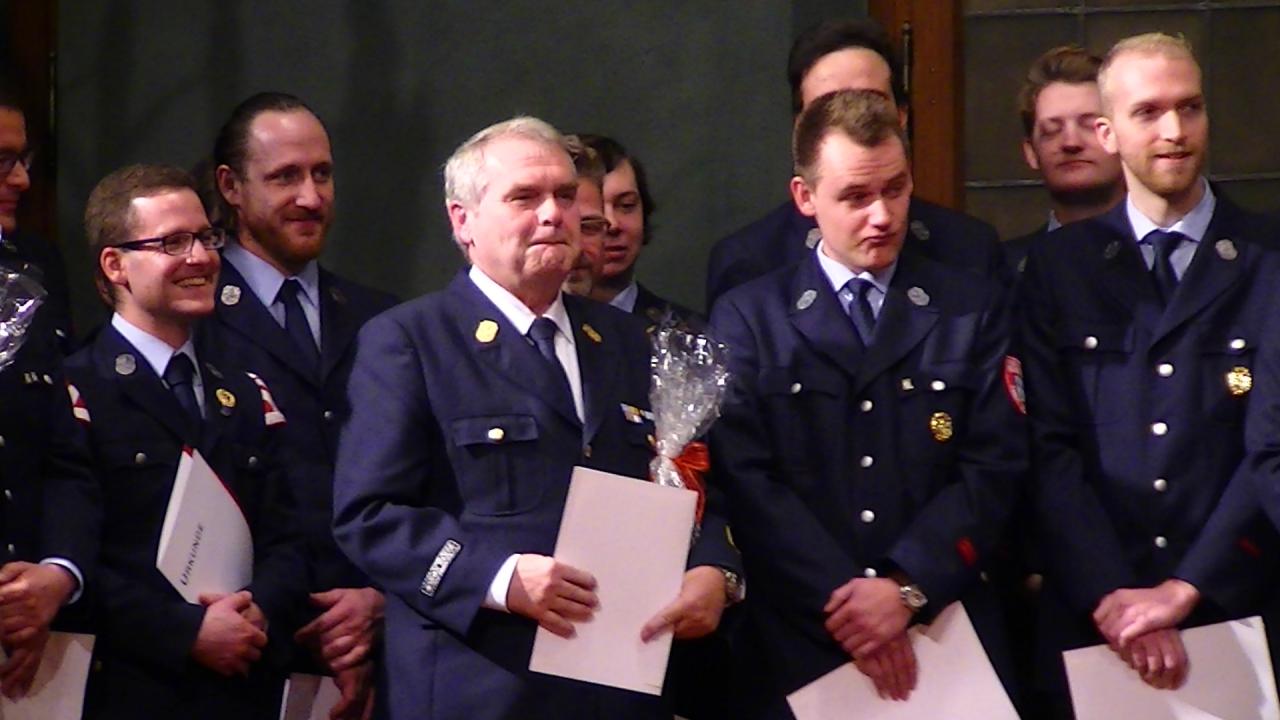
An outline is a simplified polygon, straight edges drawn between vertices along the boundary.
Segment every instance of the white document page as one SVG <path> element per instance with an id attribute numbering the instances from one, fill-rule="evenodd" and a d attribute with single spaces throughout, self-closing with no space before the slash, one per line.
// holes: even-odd
<path id="1" fill-rule="evenodd" d="M 197 450 L 187 448 L 180 459 L 157 550 L 156 566 L 187 601 L 197 605 L 200 593 L 234 593 L 247 586 L 252 579 L 253 557 L 252 537 L 246 520 L 235 499 Z"/>
<path id="2" fill-rule="evenodd" d="M 51 632 L 33 683 L 27 695 L 17 701 L 0 696 L 0 720 L 80 720 L 95 638 L 91 635 Z"/>
<path id="3" fill-rule="evenodd" d="M 916 720 L 920 718 L 945 718 L 949 720 L 1018 720 L 1018 716 L 993 668 L 962 604 L 957 601 L 946 607 L 928 627 L 913 627 L 909 633 L 919 669 L 917 687 L 905 702 L 880 699 L 872 681 L 849 662 L 788 696 L 788 702 L 797 720 L 842 720 L 855 717 L 859 720 Z"/>
<path id="4" fill-rule="evenodd" d="M 311 674 L 293 673 L 285 683 L 279 720 L 328 720 L 330 711 L 341 700 L 341 693 L 332 677 Z"/>
<path id="5" fill-rule="evenodd" d="M 1262 618 L 1255 617 L 1185 630 L 1181 634 L 1190 664 L 1187 682 L 1177 690 L 1161 690 L 1150 687 L 1105 644 L 1063 652 L 1077 720 L 1112 720 L 1117 717 L 1147 720 L 1280 720 L 1280 708 Z"/>
<path id="6" fill-rule="evenodd" d="M 592 573 L 597 581 L 598 607 L 591 621 L 575 624 L 576 636 L 567 640 L 538 627 L 529 668 L 539 672 L 655 695 L 661 694 L 672 638 L 670 631 L 645 644 L 639 637 L 644 624 L 679 595 L 690 547 L 697 493 L 579 467 L 573 473 L 555 551 L 558 560 Z"/>

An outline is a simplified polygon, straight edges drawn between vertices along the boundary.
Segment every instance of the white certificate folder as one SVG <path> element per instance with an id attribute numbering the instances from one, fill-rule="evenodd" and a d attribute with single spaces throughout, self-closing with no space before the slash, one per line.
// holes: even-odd
<path id="1" fill-rule="evenodd" d="M 0 696 L 0 720 L 80 720 L 95 638 L 91 635 L 51 632 L 31 687 L 24 697 L 14 700 Z"/>
<path id="2" fill-rule="evenodd" d="M 906 702 L 880 699 L 872 681 L 850 662 L 843 665 L 788 696 L 787 700 L 797 720 L 916 720 L 924 718 L 954 720 L 1018 720 L 1018 716 L 994 670 L 963 606 L 956 602 L 945 608 L 929 626 L 912 628 L 909 634 L 918 665 L 918 684 Z"/>
<path id="3" fill-rule="evenodd" d="M 156 561 L 157 567 L 187 601 L 197 605 L 200 594 L 236 592 L 249 585 L 252 577 L 253 559 L 252 535 L 246 520 L 236 500 L 197 450 L 186 448 L 179 462 L 159 542 Z"/>
<path id="4" fill-rule="evenodd" d="M 669 631 L 645 644 L 640 638 L 643 625 L 677 597 L 680 590 L 690 548 L 697 493 L 580 467 L 573 471 L 555 551 L 556 559 L 595 575 L 599 606 L 590 621 L 575 624 L 576 635 L 566 640 L 541 628 L 537 630 L 529 669 L 540 672 L 655 695 L 661 695 L 672 639 Z"/>
<path id="5" fill-rule="evenodd" d="M 1255 617 L 1184 630 L 1180 634 L 1189 659 L 1189 674 L 1183 686 L 1174 691 L 1151 688 L 1105 644 L 1063 653 L 1077 720 L 1112 720 L 1116 718 L 1151 720 L 1280 720 L 1280 710 L 1263 621 Z"/>

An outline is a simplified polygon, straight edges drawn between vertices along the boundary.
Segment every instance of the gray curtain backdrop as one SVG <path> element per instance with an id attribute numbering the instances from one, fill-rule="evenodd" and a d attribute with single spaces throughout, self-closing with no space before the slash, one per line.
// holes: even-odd
<path id="1" fill-rule="evenodd" d="M 865 15 L 865 0 L 671 0 L 667 1 L 585 0 L 573 2 L 454 0 L 209 0 L 201 3 L 145 0 L 62 0 L 58 10 L 57 107 L 59 241 L 67 255 L 79 328 L 87 329 L 106 314 L 93 294 L 82 226 L 83 203 L 95 182 L 119 165 L 146 160 L 190 167 L 210 151 L 215 132 L 233 105 L 253 92 L 271 89 L 296 93 L 315 108 L 329 127 L 336 161 L 338 219 L 322 261 L 337 272 L 408 298 L 442 287 L 461 265 L 443 212 L 441 166 L 454 147 L 479 128 L 519 113 L 538 115 L 565 131 L 593 131 L 615 136 L 647 165 L 657 204 L 654 239 L 642 256 L 638 277 L 661 294 L 701 308 L 707 252 L 713 242 L 786 198 L 790 118 L 785 54 L 796 33 L 822 18 Z"/>

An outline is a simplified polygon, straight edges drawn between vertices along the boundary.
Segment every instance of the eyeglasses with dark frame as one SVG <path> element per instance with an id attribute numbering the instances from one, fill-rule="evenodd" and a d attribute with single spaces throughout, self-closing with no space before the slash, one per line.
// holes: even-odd
<path id="1" fill-rule="evenodd" d="M 22 153 L 17 153 L 10 151 L 0 151 L 0 181 L 7 179 L 10 174 L 17 165 L 21 164 L 25 170 L 29 171 L 33 162 L 35 153 L 34 150 L 28 150 Z"/>
<path id="2" fill-rule="evenodd" d="M 606 219 L 587 218 L 580 221 L 580 230 L 583 235 L 591 237 L 595 237 L 605 234 L 610 229 L 610 222 Z"/>
<path id="3" fill-rule="evenodd" d="M 159 250 L 171 256 L 182 256 L 190 253 L 197 238 L 206 250 L 216 250 L 224 247 L 227 237 L 226 231 L 221 228 L 209 228 L 198 232 L 179 232 L 162 237 L 136 240 L 117 244 L 113 246 L 127 251 L 147 249 Z"/>

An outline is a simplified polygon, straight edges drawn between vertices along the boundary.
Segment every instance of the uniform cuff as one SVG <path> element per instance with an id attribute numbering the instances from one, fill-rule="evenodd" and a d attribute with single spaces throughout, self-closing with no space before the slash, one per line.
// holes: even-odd
<path id="1" fill-rule="evenodd" d="M 39 564 L 44 565 L 55 565 L 63 568 L 71 574 L 76 582 L 76 587 L 64 605 L 70 605 L 76 602 L 82 596 L 84 585 L 84 579 L 82 573 L 74 563 L 64 558 L 56 557 L 42 559 Z"/>
<path id="2" fill-rule="evenodd" d="M 482 605 L 487 608 L 504 612 L 509 612 L 506 603 L 506 599 L 519 554 L 511 554 L 503 563 L 498 570 L 490 584 L 488 591 Z"/>

